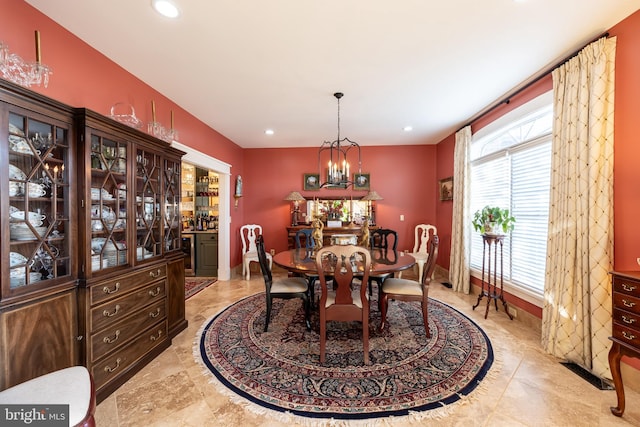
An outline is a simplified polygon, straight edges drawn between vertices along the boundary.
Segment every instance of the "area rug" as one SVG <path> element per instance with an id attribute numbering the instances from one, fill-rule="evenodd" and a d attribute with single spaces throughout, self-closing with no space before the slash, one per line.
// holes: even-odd
<path id="1" fill-rule="evenodd" d="M 477 388 L 493 364 L 493 351 L 489 339 L 475 323 L 457 310 L 437 300 L 430 300 L 429 315 L 430 339 L 426 338 L 419 304 L 392 301 L 389 305 L 387 329 L 381 334 L 376 330 L 380 320 L 376 302 L 372 305 L 370 335 L 370 365 L 364 366 L 360 322 L 329 322 L 327 329 L 327 355 L 325 364 L 319 363 L 319 325 L 317 312 L 312 318 L 312 331 L 307 331 L 304 325 L 304 313 L 300 299 L 274 300 L 268 333 L 263 332 L 265 315 L 265 294 L 257 294 L 234 303 L 204 323 L 198 334 L 194 347 L 194 355 L 214 377 L 213 382 L 223 383 L 222 392 L 232 396 L 232 401 L 243 404 L 259 413 L 268 413 L 282 420 L 298 419 L 330 419 L 329 425 L 337 420 L 366 420 L 369 425 L 372 418 L 410 416 L 416 419 L 446 415 L 453 406 Z"/>
<path id="2" fill-rule="evenodd" d="M 190 277 L 186 277 L 185 280 L 185 301 L 210 285 L 216 282 L 216 278 L 206 278 Z"/>

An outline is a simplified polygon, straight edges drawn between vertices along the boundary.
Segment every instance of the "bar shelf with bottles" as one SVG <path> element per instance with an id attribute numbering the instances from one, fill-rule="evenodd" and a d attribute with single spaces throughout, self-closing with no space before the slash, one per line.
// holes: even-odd
<path id="1" fill-rule="evenodd" d="M 206 231 L 218 229 L 219 195 L 219 180 L 218 175 L 210 171 L 196 168 L 195 197 L 193 225 L 195 231 Z"/>
<path id="2" fill-rule="evenodd" d="M 183 162 L 182 169 L 182 175 L 183 179 L 182 186 L 183 191 L 181 205 L 182 227 L 183 231 L 213 231 L 218 229 L 219 199 L 219 176 L 214 172 Z"/>

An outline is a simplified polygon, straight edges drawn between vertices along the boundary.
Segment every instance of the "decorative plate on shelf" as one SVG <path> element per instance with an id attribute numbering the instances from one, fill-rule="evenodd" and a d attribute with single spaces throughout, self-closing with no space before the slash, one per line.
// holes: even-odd
<path id="1" fill-rule="evenodd" d="M 19 180 L 26 181 L 27 177 L 25 173 L 19 168 L 16 166 L 10 164 L 9 167 L 9 178 L 13 180 Z"/>
<path id="2" fill-rule="evenodd" d="M 10 123 L 9 124 L 9 132 L 12 134 L 24 137 L 25 135 L 24 133 L 21 129 L 14 125 Z"/>
<path id="3" fill-rule="evenodd" d="M 27 263 L 27 258 L 23 255 L 17 252 L 10 252 L 10 267 L 14 267 L 18 265 L 25 264 Z"/>

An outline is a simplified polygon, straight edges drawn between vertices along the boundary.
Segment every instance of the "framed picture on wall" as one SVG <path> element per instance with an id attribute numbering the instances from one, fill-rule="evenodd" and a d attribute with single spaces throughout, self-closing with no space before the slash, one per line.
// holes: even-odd
<path id="1" fill-rule="evenodd" d="M 303 189 L 306 191 L 319 190 L 320 188 L 320 181 L 319 174 L 305 173 L 304 176 Z"/>
<path id="2" fill-rule="evenodd" d="M 448 177 L 439 181 L 440 200 L 443 201 L 449 200 L 453 200 L 453 177 Z"/>
<path id="3" fill-rule="evenodd" d="M 368 173 L 354 173 L 353 188 L 355 190 L 359 190 L 366 191 L 370 190 L 370 174 Z"/>

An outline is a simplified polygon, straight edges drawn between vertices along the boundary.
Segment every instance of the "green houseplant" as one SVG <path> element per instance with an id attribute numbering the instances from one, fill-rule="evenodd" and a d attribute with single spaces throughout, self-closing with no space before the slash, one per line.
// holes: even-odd
<path id="1" fill-rule="evenodd" d="M 476 211 L 472 222 L 475 230 L 482 233 L 489 234 L 497 234 L 501 231 L 506 234 L 508 232 L 514 229 L 515 218 L 511 216 L 509 210 L 498 207 L 494 207 L 487 205 L 481 210 Z"/>

